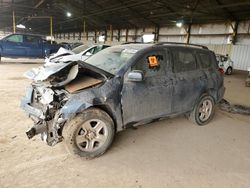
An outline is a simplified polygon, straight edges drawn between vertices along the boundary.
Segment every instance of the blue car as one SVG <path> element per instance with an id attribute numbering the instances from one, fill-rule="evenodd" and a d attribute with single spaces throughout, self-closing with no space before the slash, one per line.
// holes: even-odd
<path id="1" fill-rule="evenodd" d="M 37 35 L 23 34 L 11 34 L 1 40 L 0 41 L 0 59 L 1 61 L 1 57 L 25 57 L 38 58 L 42 58 L 49 55 L 49 54 L 56 53 L 60 47 L 63 47 L 61 45 L 55 44 L 51 44 L 47 41 L 45 41 L 42 37 Z"/>

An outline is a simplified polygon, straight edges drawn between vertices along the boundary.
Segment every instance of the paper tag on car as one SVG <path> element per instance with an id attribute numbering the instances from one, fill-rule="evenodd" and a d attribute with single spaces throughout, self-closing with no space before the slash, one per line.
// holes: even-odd
<path id="1" fill-rule="evenodd" d="M 149 56 L 148 59 L 150 69 L 151 68 L 158 67 L 159 65 L 158 61 L 156 56 Z"/>

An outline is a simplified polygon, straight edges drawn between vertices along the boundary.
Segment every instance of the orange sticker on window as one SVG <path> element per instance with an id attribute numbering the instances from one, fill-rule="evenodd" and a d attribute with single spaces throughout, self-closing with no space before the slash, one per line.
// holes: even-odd
<path id="1" fill-rule="evenodd" d="M 159 66 L 158 60 L 157 60 L 156 56 L 149 56 L 148 58 L 149 66 L 151 67 L 155 67 Z"/>

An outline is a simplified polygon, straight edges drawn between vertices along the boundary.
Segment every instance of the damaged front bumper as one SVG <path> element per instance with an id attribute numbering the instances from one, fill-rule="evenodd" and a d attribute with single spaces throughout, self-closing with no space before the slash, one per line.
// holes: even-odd
<path id="1" fill-rule="evenodd" d="M 41 139 L 46 142 L 47 142 L 48 145 L 52 146 L 61 141 L 63 136 L 59 133 L 61 133 L 62 125 L 66 122 L 57 111 L 55 114 L 53 119 L 48 119 L 48 115 L 46 111 L 43 111 L 43 110 L 33 106 L 32 103 L 34 99 L 34 88 L 31 86 L 27 88 L 26 93 L 24 97 L 22 97 L 20 107 L 27 113 L 29 117 L 33 120 L 34 124 L 32 128 L 26 132 L 27 137 L 30 139 L 34 137 L 36 135 L 41 134 Z"/>

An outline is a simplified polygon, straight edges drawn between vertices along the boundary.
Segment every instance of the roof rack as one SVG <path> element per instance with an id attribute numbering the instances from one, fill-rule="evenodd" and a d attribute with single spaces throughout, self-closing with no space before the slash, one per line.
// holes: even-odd
<path id="1" fill-rule="evenodd" d="M 190 46 L 199 47 L 205 49 L 209 50 L 207 49 L 209 48 L 203 45 L 193 44 L 182 43 L 174 42 L 159 42 L 161 43 L 157 43 L 154 45 L 159 45 L 170 44 L 181 45 L 186 46 Z"/>

